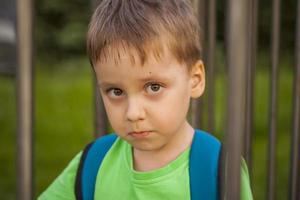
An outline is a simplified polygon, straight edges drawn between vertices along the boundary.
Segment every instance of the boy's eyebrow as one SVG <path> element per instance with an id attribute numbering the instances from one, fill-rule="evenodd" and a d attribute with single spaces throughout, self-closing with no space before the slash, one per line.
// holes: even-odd
<path id="1" fill-rule="evenodd" d="M 156 81 L 167 82 L 171 81 L 171 77 L 158 75 L 148 75 L 148 76 L 140 78 L 139 80 L 138 78 L 138 82 L 143 83 L 151 81 Z M 99 81 L 98 86 L 103 87 L 112 87 L 121 84 L 117 82 L 102 81 L 104 82 L 100 82 Z"/>
<path id="2" fill-rule="evenodd" d="M 158 80 L 159 81 L 167 81 L 171 80 L 171 78 L 167 76 L 155 75 L 151 74 L 147 76 L 140 79 L 139 78 L 139 82 L 145 82 Z"/>
<path id="3" fill-rule="evenodd" d="M 100 82 L 99 81 L 98 86 L 102 88 L 102 87 L 106 88 L 104 87 L 111 87 L 116 85 L 116 84 L 108 82 Z"/>

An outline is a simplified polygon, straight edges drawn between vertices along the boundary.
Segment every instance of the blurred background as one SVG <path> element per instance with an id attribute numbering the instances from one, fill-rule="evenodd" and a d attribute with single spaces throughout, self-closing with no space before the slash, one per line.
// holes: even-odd
<path id="1" fill-rule="evenodd" d="M 55 178 L 64 168 L 71 159 L 88 143 L 93 139 L 95 133 L 94 128 L 93 77 L 87 56 L 85 43 L 87 27 L 92 11 L 92 4 L 85 0 L 36 0 L 34 6 L 34 77 L 33 81 L 34 97 L 34 118 L 35 122 L 33 127 L 34 135 L 34 194 L 36 198 Z M 0 147 L 0 199 L 16 199 L 16 157 L 17 153 L 16 148 L 17 117 L 16 106 L 17 102 L 15 69 L 16 65 L 15 2 L 11 0 L 0 0 L 0 7 Z M 268 117 L 269 111 L 270 61 L 272 1 L 268 0 L 260 0 L 258 7 L 258 30 L 256 70 L 254 86 L 253 157 L 251 176 L 252 187 L 254 199 L 265 199 L 267 183 L 267 151 L 269 123 Z M 281 23 L 279 63 L 277 141 L 276 158 L 277 167 L 276 178 L 276 191 L 277 199 L 288 199 L 288 182 L 290 162 L 290 144 L 292 128 L 292 119 L 293 77 L 295 61 L 296 0 L 285 0 L 281 7 Z M 225 129 L 226 89 L 226 72 L 224 48 L 225 16 L 225 1 L 217 1 L 217 16 L 216 49 L 214 57 L 215 67 L 215 134 L 222 139 Z M 204 122 L 201 128 L 206 130 L 208 126 Z M 204 97 L 203 109 L 206 110 Z M 203 121 L 207 121 L 205 115 Z"/>

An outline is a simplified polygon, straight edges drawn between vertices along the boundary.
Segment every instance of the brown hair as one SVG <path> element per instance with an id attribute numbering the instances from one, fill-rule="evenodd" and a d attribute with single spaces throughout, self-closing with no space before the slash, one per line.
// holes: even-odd
<path id="1" fill-rule="evenodd" d="M 87 50 L 92 66 L 98 61 L 112 57 L 117 63 L 120 58 L 120 50 L 122 49 L 130 53 L 132 49 L 137 52 L 142 65 L 147 61 L 147 54 L 154 53 L 155 57 L 159 58 L 164 51 L 164 43 L 167 48 L 179 62 L 190 66 L 196 62 L 199 58 L 200 54 L 199 25 L 195 15 L 188 0 L 102 0 L 94 12 L 89 27 L 87 38 Z"/>

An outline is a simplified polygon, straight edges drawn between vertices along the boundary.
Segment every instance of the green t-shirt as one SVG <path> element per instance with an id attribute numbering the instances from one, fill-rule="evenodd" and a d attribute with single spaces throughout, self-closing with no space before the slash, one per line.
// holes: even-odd
<path id="1" fill-rule="evenodd" d="M 126 141 L 118 138 L 105 157 L 98 172 L 95 189 L 95 200 L 99 199 L 112 200 L 145 200 L 162 199 L 166 200 L 170 199 L 183 200 L 190 200 L 189 175 L 189 156 L 190 148 L 181 153 L 176 159 L 167 165 L 159 169 L 147 172 L 138 172 L 133 169 L 132 148 Z M 75 200 L 74 188 L 75 178 L 81 154 L 80 152 L 70 163 L 67 167 L 49 187 L 38 199 L 41 200 L 53 200 L 57 199 L 62 200 Z M 252 200 L 252 196 L 251 192 L 247 167 L 245 161 L 242 162 L 241 181 L 241 200 Z"/>

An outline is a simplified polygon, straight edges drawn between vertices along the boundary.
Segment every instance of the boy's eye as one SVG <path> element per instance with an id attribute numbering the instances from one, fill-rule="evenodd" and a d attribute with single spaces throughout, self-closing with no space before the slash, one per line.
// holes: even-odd
<path id="1" fill-rule="evenodd" d="M 109 96 L 114 97 L 118 97 L 123 95 L 123 91 L 121 89 L 115 88 L 110 88 L 112 89 L 108 89 L 107 92 Z"/>
<path id="2" fill-rule="evenodd" d="M 147 89 L 146 87 L 147 92 L 152 93 L 156 93 L 160 91 L 162 86 L 160 84 L 154 83 L 149 83 L 151 84 L 147 85 Z"/>

